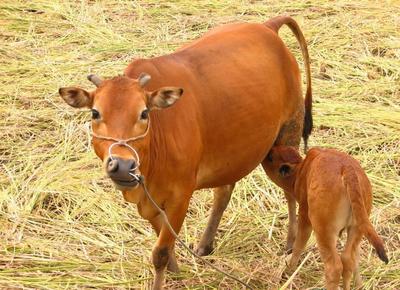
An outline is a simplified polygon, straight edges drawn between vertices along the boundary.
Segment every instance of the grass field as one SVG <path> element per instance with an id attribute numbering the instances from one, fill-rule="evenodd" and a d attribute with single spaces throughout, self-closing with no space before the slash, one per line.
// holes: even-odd
<path id="1" fill-rule="evenodd" d="M 75 85 L 92 88 L 85 75 L 92 72 L 106 77 L 120 74 L 132 58 L 156 56 L 170 52 L 217 25 L 238 21 L 263 21 L 284 12 L 296 18 L 302 28 L 308 43 L 312 64 L 315 128 L 310 140 L 311 146 L 331 146 L 350 153 L 361 162 L 373 184 L 374 192 L 374 206 L 371 219 L 377 230 L 386 242 L 390 263 L 384 266 L 365 239 L 362 244 L 361 272 L 366 289 L 400 289 L 400 3 L 396 1 L 187 1 L 59 1 L 46 0 L 36 1 L 1 0 L 0 7 L 0 288 L 51 289 L 103 288 L 112 289 L 142 289 L 147 287 L 152 279 L 152 265 L 149 259 L 155 237 L 149 223 L 139 217 L 135 206 L 125 203 L 121 195 L 104 175 L 101 164 L 91 149 L 87 126 L 90 117 L 87 111 L 75 111 L 63 103 L 57 92 L 60 86 Z M 207 259 L 247 281 L 256 289 L 278 289 L 286 283 L 280 278 L 285 265 L 285 256 L 281 254 L 286 238 L 287 211 L 282 192 L 269 181 L 261 170 L 257 169 L 239 183 L 218 231 L 215 253 Z M 182 273 L 167 281 L 169 289 L 240 289 L 239 285 L 199 263 L 179 245 L 176 250 Z M 195 193 L 180 236 L 189 244 L 196 244 L 206 224 L 212 196 L 208 190 Z M 303 256 L 308 258 L 287 289 L 302 289 L 323 286 L 322 264 L 313 237 Z M 294 37 L 286 27 L 280 33 L 301 64 L 302 58 Z"/>

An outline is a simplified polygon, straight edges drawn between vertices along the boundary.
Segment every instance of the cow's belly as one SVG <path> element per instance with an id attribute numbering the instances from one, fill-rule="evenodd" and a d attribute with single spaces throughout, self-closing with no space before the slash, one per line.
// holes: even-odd
<path id="1" fill-rule="evenodd" d="M 206 188 L 211 188 L 233 183 L 239 180 L 248 174 L 260 164 L 265 158 L 273 144 L 279 132 L 279 123 L 276 121 L 272 123 L 267 123 L 252 129 L 232 135 L 231 142 L 227 143 L 226 138 L 221 138 L 220 142 L 213 152 L 208 154 L 200 164 L 197 174 L 197 189 Z"/>

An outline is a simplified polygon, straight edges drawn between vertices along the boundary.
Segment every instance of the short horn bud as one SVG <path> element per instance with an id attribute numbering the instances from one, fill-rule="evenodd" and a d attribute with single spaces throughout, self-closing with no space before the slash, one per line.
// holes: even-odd
<path id="1" fill-rule="evenodd" d="M 102 82 L 102 79 L 99 77 L 93 74 L 89 75 L 88 75 L 87 79 L 93 83 L 96 87 L 99 87 Z"/>
<path id="2" fill-rule="evenodd" d="M 142 88 L 151 80 L 151 76 L 149 74 L 145 73 L 141 73 L 138 79 L 139 84 Z"/>

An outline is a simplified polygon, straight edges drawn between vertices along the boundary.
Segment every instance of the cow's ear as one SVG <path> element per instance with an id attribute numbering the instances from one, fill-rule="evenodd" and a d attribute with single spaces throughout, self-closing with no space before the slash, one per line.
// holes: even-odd
<path id="1" fill-rule="evenodd" d="M 279 173 L 281 177 L 287 177 L 293 175 L 294 171 L 294 166 L 293 164 L 285 163 L 279 167 Z"/>
<path id="2" fill-rule="evenodd" d="M 180 98 L 183 93 L 183 89 L 182 88 L 172 87 L 164 87 L 160 89 L 152 92 L 148 95 L 148 108 L 153 109 L 159 109 L 166 108 L 172 105 Z"/>
<path id="3" fill-rule="evenodd" d="M 65 87 L 59 89 L 59 93 L 60 95 L 67 104 L 75 108 L 80 108 L 84 107 L 91 108 L 93 104 L 93 98 L 91 94 L 92 93 L 87 92 L 87 91 L 80 88 L 72 87 Z"/>

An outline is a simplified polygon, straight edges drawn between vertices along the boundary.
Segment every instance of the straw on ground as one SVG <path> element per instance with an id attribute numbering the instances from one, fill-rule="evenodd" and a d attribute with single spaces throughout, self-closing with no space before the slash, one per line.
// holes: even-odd
<path id="1" fill-rule="evenodd" d="M 80 288 L 145 288 L 152 279 L 152 267 L 149 258 L 155 236 L 149 224 L 140 218 L 134 206 L 127 204 L 104 175 L 100 163 L 92 152 L 86 124 L 91 118 L 86 110 L 79 113 L 68 108 L 57 95 L 58 87 L 77 84 L 90 89 L 85 75 L 93 72 L 103 76 L 113 76 L 121 73 L 132 58 L 149 57 L 170 52 L 219 24 L 237 21 L 263 22 L 270 17 L 285 13 L 296 18 L 308 41 L 312 64 L 315 126 L 310 145 L 335 147 L 350 153 L 361 162 L 373 184 L 375 200 L 371 220 L 386 243 L 391 261 L 388 266 L 381 263 L 367 243 L 362 244 L 361 274 L 367 289 L 400 289 L 400 266 L 398 262 L 400 243 L 400 20 L 400 5 L 395 1 L 293 1 L 229 1 L 225 0 L 197 1 L 59 1 L 46 0 L 32 1 L 5 0 L 0 3 L 0 275 L 0 288 L 17 287 L 51 289 Z M 285 256 L 281 254 L 286 236 L 287 211 L 282 192 L 269 182 L 262 170 L 257 169 L 237 186 L 218 233 L 215 253 L 209 257 L 218 267 L 229 270 L 258 289 L 278 289 L 286 283 L 281 277 L 285 264 Z M 182 273 L 167 281 L 170 288 L 211 289 L 239 289 L 239 285 L 195 261 L 193 257 L 178 246 L 177 252 Z M 187 218 L 179 236 L 187 243 L 196 244 L 205 226 L 212 198 L 208 189 L 194 194 Z M 323 286 L 322 264 L 313 240 L 304 254 L 308 259 L 288 286 L 294 289 Z M 302 60 L 295 38 L 285 28 L 280 34 L 298 60 Z"/>

